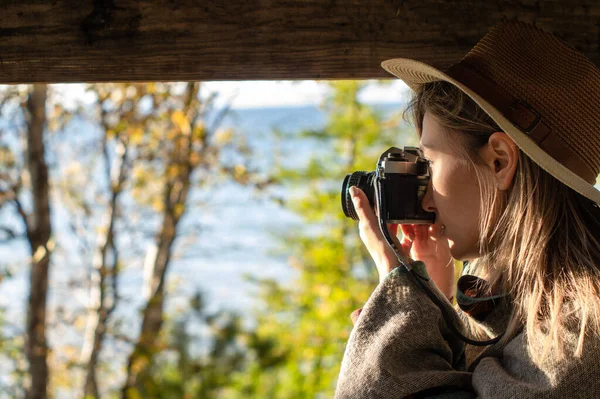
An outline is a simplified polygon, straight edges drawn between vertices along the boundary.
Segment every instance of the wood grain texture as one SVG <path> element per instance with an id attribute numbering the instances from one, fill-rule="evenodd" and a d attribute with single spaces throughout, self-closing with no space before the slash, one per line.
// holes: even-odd
<path id="1" fill-rule="evenodd" d="M 397 57 L 410 57 L 444 68 L 457 61 L 494 25 L 503 19 L 516 19 L 531 22 L 554 33 L 599 64 L 600 4 L 593 0 L 502 0 L 494 2 L 469 0 L 446 1 L 442 0 L 241 0 L 218 1 L 126 0 L 64 0 L 10 1 L 2 0 L 0 18 L 0 83 L 136 81 L 184 81 L 207 80 L 384 78 L 389 76 L 379 67 L 382 60 Z"/>

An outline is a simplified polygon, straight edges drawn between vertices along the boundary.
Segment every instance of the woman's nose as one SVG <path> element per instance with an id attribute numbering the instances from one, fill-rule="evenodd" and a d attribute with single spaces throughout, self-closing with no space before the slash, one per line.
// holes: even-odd
<path id="1" fill-rule="evenodd" d="M 426 190 L 421 202 L 421 205 L 424 210 L 428 212 L 435 212 L 435 206 L 433 200 L 433 194 L 432 196 L 433 191 L 431 179 L 429 179 Z"/>

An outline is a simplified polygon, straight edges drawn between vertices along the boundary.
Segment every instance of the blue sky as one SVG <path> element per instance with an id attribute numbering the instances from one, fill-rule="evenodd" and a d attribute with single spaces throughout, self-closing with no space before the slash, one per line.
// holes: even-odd
<path id="1" fill-rule="evenodd" d="M 219 98 L 223 102 L 233 99 L 233 108 L 252 108 L 286 106 L 319 105 L 322 101 L 326 90 L 325 84 L 312 80 L 305 80 L 301 81 L 222 81 L 204 82 L 204 94 L 213 91 L 220 93 Z M 385 81 L 390 84 L 379 85 L 373 80 L 361 94 L 360 100 L 369 103 L 384 103 L 388 102 L 397 103 L 404 100 L 408 92 L 407 86 L 398 79 Z M 68 106 L 69 100 L 85 98 L 84 84 L 56 84 L 56 88 L 63 93 L 62 100 L 64 105 Z"/>
<path id="2" fill-rule="evenodd" d="M 247 108 L 277 106 L 317 105 L 322 101 L 326 90 L 325 85 L 316 81 L 306 80 L 304 81 L 241 81 L 207 82 L 206 86 L 211 90 L 218 91 L 225 99 L 234 95 L 234 108 Z M 375 81 L 367 87 L 362 94 L 360 100 L 369 103 L 394 102 L 401 102 L 408 89 L 406 85 L 400 80 L 391 80 L 389 85 L 377 85 Z"/>

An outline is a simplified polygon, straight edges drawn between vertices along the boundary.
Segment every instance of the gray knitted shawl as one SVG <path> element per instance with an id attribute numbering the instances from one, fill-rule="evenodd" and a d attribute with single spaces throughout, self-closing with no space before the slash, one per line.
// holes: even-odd
<path id="1" fill-rule="evenodd" d="M 551 358 L 541 364 L 536 364 L 531 360 L 522 331 L 482 350 L 465 345 L 452 334 L 439 309 L 418 285 L 414 276 L 398 266 L 374 290 L 359 316 L 347 342 L 335 393 L 335 399 L 366 398 L 491 398 L 495 399 L 514 398 L 600 398 L 600 338 L 595 336 L 586 337 L 583 356 L 576 359 L 571 353 L 561 361 Z M 483 326 L 492 334 L 502 327 L 507 318 L 505 309 L 488 315 Z M 447 300 L 442 299 L 460 326 L 463 315 L 458 314 Z M 412 265 L 421 275 L 427 277 L 424 263 L 417 261 Z M 574 347 L 576 335 L 567 335 L 568 347 Z M 429 282 L 430 286 L 442 297 L 441 293 Z"/>

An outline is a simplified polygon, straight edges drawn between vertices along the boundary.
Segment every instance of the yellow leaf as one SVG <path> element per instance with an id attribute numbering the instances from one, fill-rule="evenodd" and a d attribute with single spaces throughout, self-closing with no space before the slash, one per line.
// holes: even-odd
<path id="1" fill-rule="evenodd" d="M 120 90 L 113 90 L 110 95 L 110 100 L 116 104 L 120 104 L 123 98 L 123 92 Z"/>
<path id="2" fill-rule="evenodd" d="M 177 177 L 179 173 L 179 167 L 176 165 L 172 165 L 168 167 L 167 173 L 168 177 L 173 178 Z"/>
<path id="3" fill-rule="evenodd" d="M 239 164 L 234 167 L 234 178 L 239 181 L 240 180 L 245 180 L 245 179 L 247 176 L 247 171 L 245 166 L 241 164 Z"/>
<path id="4" fill-rule="evenodd" d="M 146 173 L 143 167 L 139 165 L 135 165 L 133 168 L 132 173 L 134 179 L 139 180 L 143 179 L 144 178 Z"/>
<path id="5" fill-rule="evenodd" d="M 223 145 L 227 144 L 231 142 L 233 138 L 233 133 L 231 129 L 227 129 L 225 130 L 221 130 L 215 133 L 215 143 L 218 145 Z"/>
<path id="6" fill-rule="evenodd" d="M 190 161 L 191 165 L 195 166 L 199 164 L 201 159 L 198 153 L 196 152 L 192 152 L 190 155 Z"/>
<path id="7" fill-rule="evenodd" d="M 180 203 L 179 203 L 174 206 L 174 210 L 175 216 L 179 217 L 180 216 L 182 215 L 185 209 L 185 205 Z"/>
<path id="8" fill-rule="evenodd" d="M 171 118 L 171 122 L 177 126 L 180 130 L 182 134 L 187 135 L 191 134 L 191 129 L 190 124 L 187 118 L 183 112 L 179 110 L 172 113 Z"/>
<path id="9" fill-rule="evenodd" d="M 159 212 L 164 210 L 164 205 L 160 198 L 157 195 L 152 201 L 152 208 L 157 211 L 159 211 Z"/>
<path id="10" fill-rule="evenodd" d="M 204 122 L 200 122 L 194 127 L 193 132 L 193 139 L 196 140 L 200 140 L 204 137 L 205 133 L 205 127 L 203 123 Z"/>
<path id="11" fill-rule="evenodd" d="M 136 87 L 132 85 L 133 86 L 128 86 L 125 93 L 127 98 L 130 98 L 128 99 L 134 98 L 137 94 L 137 89 Z"/>
<path id="12" fill-rule="evenodd" d="M 144 133 L 142 128 L 140 127 L 134 127 L 136 128 L 131 128 L 128 130 L 130 141 L 133 145 L 142 143 L 143 135 Z"/>
<path id="13" fill-rule="evenodd" d="M 35 263 L 37 263 L 42 260 L 42 258 L 46 255 L 47 251 L 45 247 L 41 245 L 39 246 L 38 246 L 33 256 L 33 259 Z"/>

